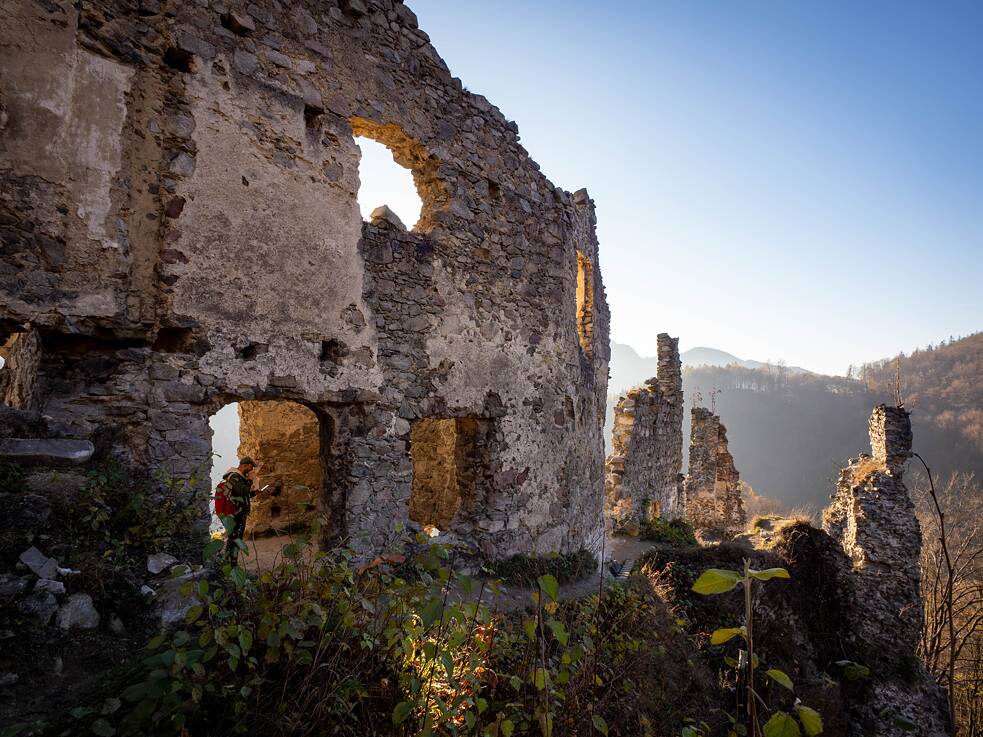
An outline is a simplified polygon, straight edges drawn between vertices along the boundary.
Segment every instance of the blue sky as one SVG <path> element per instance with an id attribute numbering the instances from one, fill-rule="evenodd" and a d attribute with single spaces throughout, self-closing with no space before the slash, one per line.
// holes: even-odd
<path id="1" fill-rule="evenodd" d="M 523 143 L 553 182 L 571 191 L 586 185 L 597 205 L 602 270 L 612 311 L 612 338 L 653 355 L 657 332 L 679 335 L 682 349 L 705 344 L 748 358 L 779 359 L 824 372 L 844 373 L 846 366 L 983 328 L 983 3 L 700 1 L 626 3 L 417 0 L 409 3 L 453 73 L 518 123 Z"/>

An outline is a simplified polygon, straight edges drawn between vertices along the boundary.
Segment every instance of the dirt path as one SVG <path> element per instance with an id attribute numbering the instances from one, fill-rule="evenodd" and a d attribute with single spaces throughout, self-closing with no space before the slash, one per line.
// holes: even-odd
<path id="1" fill-rule="evenodd" d="M 611 564 L 638 560 L 644 552 L 653 547 L 653 543 L 634 538 L 617 536 L 607 538 L 605 545 L 605 561 L 600 572 L 582 580 L 560 586 L 560 599 L 578 598 L 595 594 L 601 589 L 603 575 L 605 587 L 615 579 L 610 572 Z M 297 539 L 295 535 L 285 534 L 276 536 L 246 539 L 251 555 L 240 557 L 240 564 L 254 574 L 270 569 L 283 560 L 283 548 Z M 505 584 L 498 587 L 497 595 L 486 587 L 481 596 L 481 601 L 493 611 L 512 611 L 532 605 L 531 594 L 534 588 Z M 309 560 L 314 554 L 314 547 L 308 546 L 304 551 Z M 477 593 L 470 598 L 477 598 Z"/>

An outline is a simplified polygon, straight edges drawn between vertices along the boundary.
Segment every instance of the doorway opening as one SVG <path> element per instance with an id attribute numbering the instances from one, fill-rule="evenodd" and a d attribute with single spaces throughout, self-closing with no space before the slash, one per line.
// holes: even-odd
<path id="1" fill-rule="evenodd" d="M 297 402 L 286 400 L 250 400 L 227 404 L 211 416 L 213 462 L 211 477 L 213 490 L 227 472 L 238 465 L 239 459 L 248 456 L 256 462 L 256 468 L 252 487 L 254 492 L 246 525 L 246 538 L 273 536 L 309 529 L 318 519 L 324 486 L 322 444 L 327 428 L 328 418 L 321 419 L 313 410 Z M 222 525 L 215 515 L 212 503 L 212 530 L 222 530 Z"/>
<path id="2" fill-rule="evenodd" d="M 450 529 L 466 510 L 474 507 L 480 496 L 479 490 L 488 465 L 485 437 L 489 421 L 471 417 L 439 419 L 422 419 L 415 422 L 411 430 L 410 448 L 413 472 L 409 512 L 409 517 L 432 533 Z"/>

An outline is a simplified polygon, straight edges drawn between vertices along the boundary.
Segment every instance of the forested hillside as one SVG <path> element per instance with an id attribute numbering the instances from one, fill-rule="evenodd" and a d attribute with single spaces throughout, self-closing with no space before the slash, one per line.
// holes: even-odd
<path id="1" fill-rule="evenodd" d="M 905 406 L 932 420 L 939 428 L 956 432 L 983 454 L 983 331 L 957 340 L 951 339 L 936 346 L 931 346 L 900 357 L 901 393 Z M 893 393 L 897 377 L 897 359 L 889 359 L 869 364 L 863 364 L 852 373 L 872 391 L 880 394 Z"/>
<path id="2" fill-rule="evenodd" d="M 688 409 L 695 403 L 716 408 L 728 430 L 730 449 L 743 479 L 760 494 L 777 499 L 789 507 L 808 506 L 817 510 L 825 506 L 840 468 L 859 451 L 869 451 L 866 423 L 873 404 L 894 401 L 897 370 L 896 357 L 860 367 L 850 373 L 858 378 L 834 377 L 790 371 L 783 367 L 702 366 L 684 369 L 684 392 Z M 983 376 L 983 334 L 979 333 L 901 358 L 902 398 L 912 412 L 915 448 L 936 472 L 973 471 L 983 476 L 983 386 L 978 378 Z M 688 445 L 688 411 L 684 421 L 684 443 Z"/>

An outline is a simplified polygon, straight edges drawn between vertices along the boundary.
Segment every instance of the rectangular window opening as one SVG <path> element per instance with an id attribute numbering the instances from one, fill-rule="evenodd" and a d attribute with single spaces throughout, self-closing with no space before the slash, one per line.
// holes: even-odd
<path id="1" fill-rule="evenodd" d="M 594 285 L 593 270 L 591 262 L 583 253 L 577 250 L 577 286 L 576 290 L 577 322 L 578 335 L 581 348 L 588 355 L 592 354 L 593 342 L 593 289 Z"/>
<path id="2" fill-rule="evenodd" d="M 430 530 L 448 530 L 463 509 L 470 506 L 477 500 L 479 485 L 487 467 L 485 433 L 489 421 L 472 417 L 439 419 L 422 419 L 415 422 L 411 430 L 412 488 L 409 507 L 409 518 Z"/>

